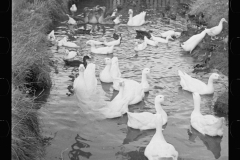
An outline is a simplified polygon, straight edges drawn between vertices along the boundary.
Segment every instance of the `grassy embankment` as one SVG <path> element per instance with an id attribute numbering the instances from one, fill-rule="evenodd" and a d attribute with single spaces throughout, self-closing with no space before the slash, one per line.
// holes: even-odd
<path id="1" fill-rule="evenodd" d="M 222 73 L 228 77 L 228 23 L 223 22 L 223 28 L 222 32 L 218 35 L 219 39 L 212 41 L 210 38 L 210 36 L 206 35 L 203 42 L 201 42 L 199 46 L 195 49 L 195 57 L 198 58 L 198 56 L 207 53 L 207 54 L 212 53 L 210 59 L 208 63 L 208 66 L 210 70 L 215 69 L 219 70 Z M 228 22 L 229 2 L 229 0 L 194 0 L 194 3 L 191 5 L 189 14 L 193 15 L 197 15 L 201 13 L 202 12 L 204 16 L 203 21 L 207 22 L 207 28 L 210 28 L 218 25 L 221 18 L 225 18 Z M 216 102 L 214 106 L 215 110 L 226 114 L 228 113 L 228 91 L 227 91 L 221 95 Z"/>
<path id="2" fill-rule="evenodd" d="M 51 88 L 51 80 L 50 76 L 51 66 L 50 67 L 51 59 L 50 61 L 51 54 L 48 50 L 47 46 L 49 42 L 47 40 L 46 35 L 51 31 L 55 21 L 61 20 L 64 16 L 64 12 L 67 12 L 67 0 L 14 0 L 12 8 L 12 159 L 17 160 L 32 160 L 39 159 L 44 156 L 43 137 L 41 134 L 41 129 L 39 117 L 35 107 L 34 101 L 35 97 L 31 97 L 26 94 L 26 92 L 32 93 L 36 89 Z"/>

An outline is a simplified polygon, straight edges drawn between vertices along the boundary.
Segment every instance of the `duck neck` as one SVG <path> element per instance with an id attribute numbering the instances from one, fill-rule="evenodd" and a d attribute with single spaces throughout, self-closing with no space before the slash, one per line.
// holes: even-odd
<path id="1" fill-rule="evenodd" d="M 147 81 L 147 75 L 144 73 L 142 73 L 142 78 L 141 83 L 146 83 Z"/>
<path id="2" fill-rule="evenodd" d="M 207 86 L 210 88 L 213 88 L 213 80 L 210 76 L 209 78 Z"/>
<path id="3" fill-rule="evenodd" d="M 157 114 L 161 114 L 163 110 L 160 103 L 155 103 L 155 107 Z"/>
<path id="4" fill-rule="evenodd" d="M 119 95 L 122 99 L 124 95 L 123 93 L 125 93 L 123 91 L 123 87 L 121 85 L 119 88 Z"/>
<path id="5" fill-rule="evenodd" d="M 133 15 L 132 17 L 132 14 L 129 14 L 129 19 L 132 19 Z"/>
<path id="6" fill-rule="evenodd" d="M 194 99 L 194 112 L 196 112 L 200 113 L 200 100 L 198 99 Z"/>
<path id="7" fill-rule="evenodd" d="M 156 124 L 156 132 L 154 136 L 154 138 L 158 138 L 157 139 L 162 141 L 166 141 L 163 135 L 162 130 L 162 124 Z"/>

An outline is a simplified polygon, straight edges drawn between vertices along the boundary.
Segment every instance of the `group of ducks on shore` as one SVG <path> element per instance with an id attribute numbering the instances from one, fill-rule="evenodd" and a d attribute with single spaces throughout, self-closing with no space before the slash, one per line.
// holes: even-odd
<path id="1" fill-rule="evenodd" d="M 157 95 L 155 98 L 155 104 L 156 114 L 148 112 L 135 113 L 129 112 L 128 105 L 136 104 L 143 100 L 145 92 L 149 92 L 150 86 L 147 80 L 147 76 L 150 72 L 150 68 L 144 68 L 142 71 L 142 76 L 141 83 L 131 79 L 121 78 L 121 71 L 120 71 L 117 57 L 105 58 L 105 68 L 100 72 L 99 77 L 100 81 L 106 83 L 113 83 L 113 88 L 119 91 L 116 97 L 106 104 L 101 108 L 90 108 L 102 114 L 106 118 L 115 118 L 127 113 L 128 117 L 127 125 L 135 129 L 145 130 L 150 129 L 156 129 L 156 132 L 147 146 L 145 150 L 144 155 L 150 160 L 162 158 L 170 158 L 177 160 L 178 154 L 173 145 L 166 142 L 162 133 L 163 129 L 162 126 L 167 124 L 168 116 L 161 106 L 161 104 L 164 100 L 164 95 Z M 215 136 L 223 136 L 223 128 L 224 118 L 217 118 L 212 115 L 202 115 L 200 111 L 201 95 L 210 94 L 214 93 L 213 81 L 218 79 L 221 77 L 216 73 L 212 73 L 207 84 L 197 79 L 192 77 L 186 73 L 178 69 L 178 74 L 180 78 L 180 84 L 183 90 L 192 92 L 194 104 L 194 109 L 191 115 L 191 126 L 204 135 Z M 97 84 L 97 80 L 95 72 L 95 64 L 91 63 L 87 64 L 87 60 L 92 58 L 86 54 L 83 58 L 83 62 L 77 60 L 74 66 L 79 66 L 79 76 L 74 80 L 73 87 L 74 92 L 80 99 L 96 96 Z M 144 41 L 141 45 L 136 42 L 134 50 L 137 52 L 145 49 L 148 45 L 157 46 L 158 42 L 168 44 L 168 40 L 174 37 L 179 37 L 182 33 L 173 31 L 168 31 L 161 34 L 161 36 L 167 38 L 156 37 L 152 34 L 148 32 L 137 32 Z M 180 45 L 184 50 L 192 52 L 197 45 L 204 37 L 206 33 L 211 36 L 215 36 L 221 32 L 222 28 L 222 22 L 226 21 L 223 17 L 219 23 L 219 25 L 210 29 L 206 29 L 200 33 L 191 37 Z M 106 54 L 113 53 L 113 47 L 116 45 L 120 45 L 122 38 L 120 33 L 118 39 L 107 43 L 106 39 L 102 42 L 94 40 L 87 41 L 86 44 L 91 45 L 91 52 L 97 54 Z M 144 24 L 146 12 L 143 12 L 133 17 L 132 16 L 133 12 L 130 8 L 129 13 L 129 20 L 127 25 L 132 26 L 140 26 Z M 63 46 L 75 48 L 80 48 L 75 43 L 67 41 L 67 37 L 64 37 L 63 39 L 57 42 L 58 46 Z M 101 10 L 102 21 L 100 16 L 97 22 L 106 22 L 102 15 L 106 12 L 104 7 L 96 6 L 94 10 L 90 10 L 87 17 L 89 23 L 89 14 L 95 13 Z M 66 64 L 74 61 L 73 58 L 80 53 L 78 52 L 66 50 L 67 55 L 64 60 Z M 52 36 L 51 32 L 48 36 L 49 40 L 53 41 L 55 40 L 54 31 Z M 95 45 L 104 45 L 107 47 L 102 47 L 96 48 Z"/>

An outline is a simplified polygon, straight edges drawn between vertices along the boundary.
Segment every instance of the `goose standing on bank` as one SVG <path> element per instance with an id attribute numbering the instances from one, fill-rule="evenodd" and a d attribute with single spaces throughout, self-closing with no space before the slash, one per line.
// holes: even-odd
<path id="1" fill-rule="evenodd" d="M 156 117 L 155 119 L 156 131 L 150 142 L 146 147 L 144 153 L 144 154 L 148 159 L 149 160 L 154 160 L 167 159 L 171 158 L 173 160 L 177 160 L 178 158 L 178 153 L 175 149 L 174 146 L 166 142 L 162 132 L 162 127 L 163 123 L 162 116 L 161 114 L 156 114 L 155 117 Z"/>
<path id="2" fill-rule="evenodd" d="M 200 42 L 205 37 L 206 33 L 206 29 L 204 30 L 200 33 L 191 37 L 190 39 L 185 42 L 184 42 L 181 44 L 179 45 L 185 50 L 183 51 L 188 51 L 186 52 L 190 51 L 190 55 L 191 53 L 194 49 Z"/>
<path id="3" fill-rule="evenodd" d="M 155 97 L 155 104 L 156 114 L 151 113 L 149 112 L 145 112 L 135 113 L 127 112 L 128 116 L 128 120 L 127 125 L 132 128 L 137 129 L 143 130 L 154 129 L 156 128 L 155 122 L 154 122 L 156 117 L 154 116 L 157 114 L 161 114 L 162 116 L 162 125 L 165 125 L 167 122 L 167 116 L 166 112 L 162 109 L 161 104 L 164 100 L 164 96 L 163 95 L 159 95 Z"/>
<path id="4" fill-rule="evenodd" d="M 218 26 L 213 27 L 209 29 L 206 29 L 206 33 L 210 36 L 211 36 L 211 38 L 212 40 L 217 39 L 216 36 L 216 35 L 220 34 L 223 28 L 223 22 L 227 22 L 226 23 L 228 22 L 224 19 L 226 18 L 222 18 L 219 23 Z"/>
<path id="5" fill-rule="evenodd" d="M 128 26 L 140 26 L 144 24 L 145 22 L 145 20 L 146 12 L 144 11 L 138 14 L 133 17 L 133 10 L 131 9 L 130 8 L 128 13 L 129 15 L 129 19 L 127 23 Z"/>
<path id="6" fill-rule="evenodd" d="M 221 136 L 223 135 L 223 131 L 224 117 L 218 118 L 217 118 L 212 115 L 202 115 L 200 111 L 200 107 L 201 99 L 200 95 L 197 93 L 192 93 L 193 95 L 194 105 L 194 109 L 192 113 L 191 114 L 191 123 L 192 127 L 204 135 L 206 134 L 210 136 Z"/>
<path id="7" fill-rule="evenodd" d="M 186 90 L 190 92 L 196 92 L 200 94 L 200 95 L 209 94 L 213 94 L 214 92 L 213 80 L 215 80 L 219 79 L 220 76 L 216 73 L 212 73 L 210 77 L 209 78 L 207 86 L 204 82 L 203 82 L 197 79 L 193 78 L 184 72 L 178 70 L 178 75 L 179 75 L 181 80 L 180 81 L 180 85 L 181 85 L 183 90 Z"/>

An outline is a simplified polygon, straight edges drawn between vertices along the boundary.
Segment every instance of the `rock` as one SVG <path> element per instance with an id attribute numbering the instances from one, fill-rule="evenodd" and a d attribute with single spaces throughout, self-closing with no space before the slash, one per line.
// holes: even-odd
<path id="1" fill-rule="evenodd" d="M 226 114 L 228 114 L 228 92 L 224 92 L 220 97 L 218 97 L 214 105 L 214 109 L 216 112 L 220 112 Z"/>

